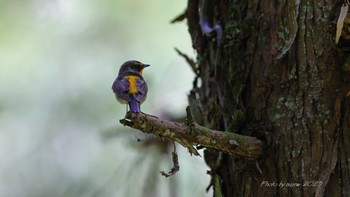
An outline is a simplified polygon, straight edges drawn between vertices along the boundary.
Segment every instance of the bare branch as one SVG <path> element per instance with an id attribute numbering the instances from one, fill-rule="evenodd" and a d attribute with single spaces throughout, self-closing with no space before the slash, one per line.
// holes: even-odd
<path id="1" fill-rule="evenodd" d="M 197 70 L 195 61 L 188 56 L 184 53 L 179 50 L 180 49 L 175 48 L 175 50 L 178 54 L 184 58 L 189 65 L 193 71 L 193 72 L 197 74 L 198 72 L 198 68 Z"/>
<path id="2" fill-rule="evenodd" d="M 175 174 L 179 171 L 180 167 L 178 160 L 178 156 L 176 152 L 176 146 L 173 140 L 174 146 L 174 151 L 172 152 L 172 156 L 173 166 L 171 170 L 167 173 L 166 173 L 163 171 L 159 172 L 162 173 L 160 174 L 166 177 L 169 177 Z"/>
<path id="3" fill-rule="evenodd" d="M 178 16 L 172 20 L 171 21 L 172 24 L 178 22 L 180 22 L 186 19 L 187 15 L 186 11 L 187 13 L 187 10 L 186 10 Z"/>
<path id="4" fill-rule="evenodd" d="M 167 138 L 171 140 L 176 141 L 183 146 L 188 149 L 191 154 L 199 155 L 198 151 L 192 146 L 197 145 L 201 145 L 208 148 L 212 148 L 217 150 L 234 154 L 245 158 L 249 160 L 254 160 L 259 158 L 263 154 L 265 143 L 262 141 L 254 137 L 241 135 L 230 132 L 226 132 L 214 130 L 201 126 L 194 122 L 188 108 L 187 112 L 188 114 L 187 123 L 179 123 L 161 119 L 154 116 L 142 113 L 136 113 L 128 112 L 125 118 L 119 121 L 122 124 L 137 129 L 145 133 L 153 134 L 158 136 Z"/>

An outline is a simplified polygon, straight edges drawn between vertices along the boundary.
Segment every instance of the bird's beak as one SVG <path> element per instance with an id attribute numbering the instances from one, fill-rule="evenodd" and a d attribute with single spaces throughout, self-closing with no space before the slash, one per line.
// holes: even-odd
<path id="1" fill-rule="evenodd" d="M 151 66 L 148 64 L 143 64 L 142 66 L 144 67 L 140 70 L 139 74 L 140 72 L 140 75 L 142 75 L 143 69 L 146 67 Z"/>

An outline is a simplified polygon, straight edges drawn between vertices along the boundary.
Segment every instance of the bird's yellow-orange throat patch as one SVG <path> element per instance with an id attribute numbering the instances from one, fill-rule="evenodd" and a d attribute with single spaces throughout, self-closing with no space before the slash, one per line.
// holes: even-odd
<path id="1" fill-rule="evenodd" d="M 128 76 L 123 77 L 127 79 L 128 79 L 130 86 L 129 92 L 127 93 L 134 94 L 138 93 L 138 91 L 136 85 L 136 80 L 139 80 L 139 77 L 130 75 Z"/>

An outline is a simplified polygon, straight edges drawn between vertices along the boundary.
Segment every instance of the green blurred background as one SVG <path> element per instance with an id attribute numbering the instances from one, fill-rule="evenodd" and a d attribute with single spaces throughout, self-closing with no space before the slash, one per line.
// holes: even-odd
<path id="1" fill-rule="evenodd" d="M 22 0 L 0 0 L 0 197 L 12 197 L 33 196 L 37 197 L 122 196 L 212 196 L 204 191 L 209 183 L 208 169 L 201 158 L 189 156 L 186 150 L 178 146 L 180 170 L 174 177 L 164 178 L 158 172 L 162 170 L 167 171 L 172 167 L 171 155 L 172 145 L 161 140 L 156 141 L 148 135 L 120 126 L 119 121 L 125 114 L 125 106 L 116 102 L 111 87 L 120 66 L 126 60 L 135 59 L 152 65 L 143 72 L 149 86 L 148 98 L 142 106 L 144 112 L 167 118 L 183 117 L 187 101 L 187 95 L 192 86 L 193 74 L 186 62 L 174 51 L 174 46 L 194 58 L 186 22 L 171 25 L 169 22 L 185 10 L 187 1 L 153 0 Z"/>

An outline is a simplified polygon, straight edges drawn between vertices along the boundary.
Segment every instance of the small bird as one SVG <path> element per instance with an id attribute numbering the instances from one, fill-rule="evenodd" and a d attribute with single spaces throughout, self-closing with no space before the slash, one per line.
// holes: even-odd
<path id="1" fill-rule="evenodd" d="M 140 62 L 135 60 L 131 60 L 124 63 L 120 68 L 118 76 L 115 80 L 112 86 L 112 89 L 115 94 L 116 98 L 120 103 L 125 104 L 129 104 L 130 112 L 133 112 L 137 113 L 141 112 L 140 108 L 140 104 L 146 99 L 148 88 L 146 83 L 142 76 L 142 72 L 144 68 L 150 66 L 149 64 L 144 64 Z"/>

